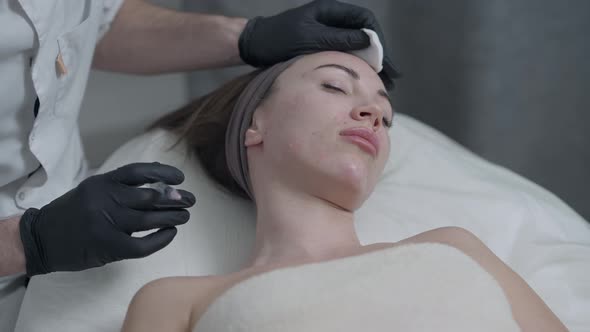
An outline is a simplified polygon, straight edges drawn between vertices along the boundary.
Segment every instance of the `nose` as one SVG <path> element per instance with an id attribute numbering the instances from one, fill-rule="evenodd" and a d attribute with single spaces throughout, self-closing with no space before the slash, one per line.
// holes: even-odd
<path id="1" fill-rule="evenodd" d="M 367 105 L 359 106 L 355 107 L 352 111 L 352 116 L 354 120 L 361 121 L 368 121 L 376 132 L 383 124 L 382 121 L 383 116 L 383 112 L 381 108 L 375 104 L 369 104 Z"/>

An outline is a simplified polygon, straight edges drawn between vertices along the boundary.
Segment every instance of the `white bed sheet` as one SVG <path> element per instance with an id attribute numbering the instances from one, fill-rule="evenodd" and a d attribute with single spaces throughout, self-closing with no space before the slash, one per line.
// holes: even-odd
<path id="1" fill-rule="evenodd" d="M 407 116 L 398 114 L 392 132 L 392 152 L 384 174 L 374 193 L 359 211 L 356 226 L 361 242 L 368 243 L 399 240 L 433 228 L 445 226 L 458 226 L 468 229 L 480 238 L 504 261 L 523 277 L 567 326 L 572 331 L 590 331 L 590 225 L 553 194 L 512 172 L 481 159 L 435 130 Z M 143 259 L 118 262 L 103 267 L 76 273 L 57 273 L 31 278 L 15 331 L 21 332 L 50 331 L 119 331 L 129 302 L 136 291 L 148 281 L 165 276 L 218 274 L 238 269 L 248 256 L 254 240 L 254 213 L 251 205 L 218 189 L 203 173 L 196 160 L 187 158 L 181 145 L 172 150 L 166 150 L 175 139 L 165 131 L 153 131 L 131 140 L 114 153 L 98 172 L 103 172 L 131 162 L 154 161 L 175 165 L 185 171 L 186 181 L 180 187 L 196 193 L 197 203 L 191 210 L 191 220 L 180 228 L 176 239 L 164 250 Z"/>

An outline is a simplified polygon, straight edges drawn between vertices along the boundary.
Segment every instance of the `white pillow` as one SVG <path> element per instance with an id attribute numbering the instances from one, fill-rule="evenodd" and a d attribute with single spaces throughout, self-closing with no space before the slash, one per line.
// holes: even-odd
<path id="1" fill-rule="evenodd" d="M 391 133 L 391 156 L 381 180 L 373 194 L 357 214 L 357 230 L 362 243 L 396 241 L 430 229 L 445 226 L 458 226 L 468 229 L 481 239 L 504 261 L 523 277 L 567 326 L 572 331 L 587 331 L 590 321 L 590 227 L 584 220 L 555 196 L 524 178 L 479 158 L 435 130 L 407 116 L 398 114 Z M 250 203 L 226 193 L 205 176 L 196 158 L 187 158 L 183 144 L 167 151 L 176 139 L 164 131 L 159 130 L 144 134 L 127 143 L 114 153 L 98 172 L 105 172 L 128 163 L 157 161 L 177 166 L 185 172 L 186 180 L 180 187 L 194 192 L 198 201 L 191 211 L 191 221 L 180 227 L 177 237 L 168 247 L 146 258 L 113 263 L 103 267 L 76 273 L 57 273 L 31 278 L 15 331 L 21 332 L 50 331 L 119 331 L 129 302 L 136 291 L 148 281 L 165 276 L 219 274 L 238 269 L 249 256 L 254 240 L 254 211 Z"/>

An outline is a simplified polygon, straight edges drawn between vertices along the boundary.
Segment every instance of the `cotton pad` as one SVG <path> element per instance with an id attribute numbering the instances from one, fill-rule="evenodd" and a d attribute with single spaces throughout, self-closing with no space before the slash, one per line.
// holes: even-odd
<path id="1" fill-rule="evenodd" d="M 153 189 L 163 194 L 167 197 L 171 199 L 178 200 L 182 198 L 182 197 L 178 191 L 174 188 L 162 182 L 154 182 L 156 183 L 149 184 L 145 186 L 145 187 Z"/>
<path id="2" fill-rule="evenodd" d="M 348 52 L 364 60 L 378 73 L 383 69 L 383 55 L 384 57 L 383 47 L 377 34 L 375 31 L 368 29 L 364 28 L 360 29 L 369 36 L 370 40 L 370 46 L 364 49 L 352 51 Z"/>

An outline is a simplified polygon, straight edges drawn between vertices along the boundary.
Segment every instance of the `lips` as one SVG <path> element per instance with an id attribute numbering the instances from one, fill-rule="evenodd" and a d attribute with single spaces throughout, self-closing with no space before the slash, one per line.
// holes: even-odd
<path id="1" fill-rule="evenodd" d="M 365 127 L 354 127 L 356 128 L 351 128 L 341 131 L 339 135 L 343 136 L 350 141 L 355 144 L 368 153 L 376 157 L 379 151 L 379 141 L 376 134 L 370 129 Z"/>

